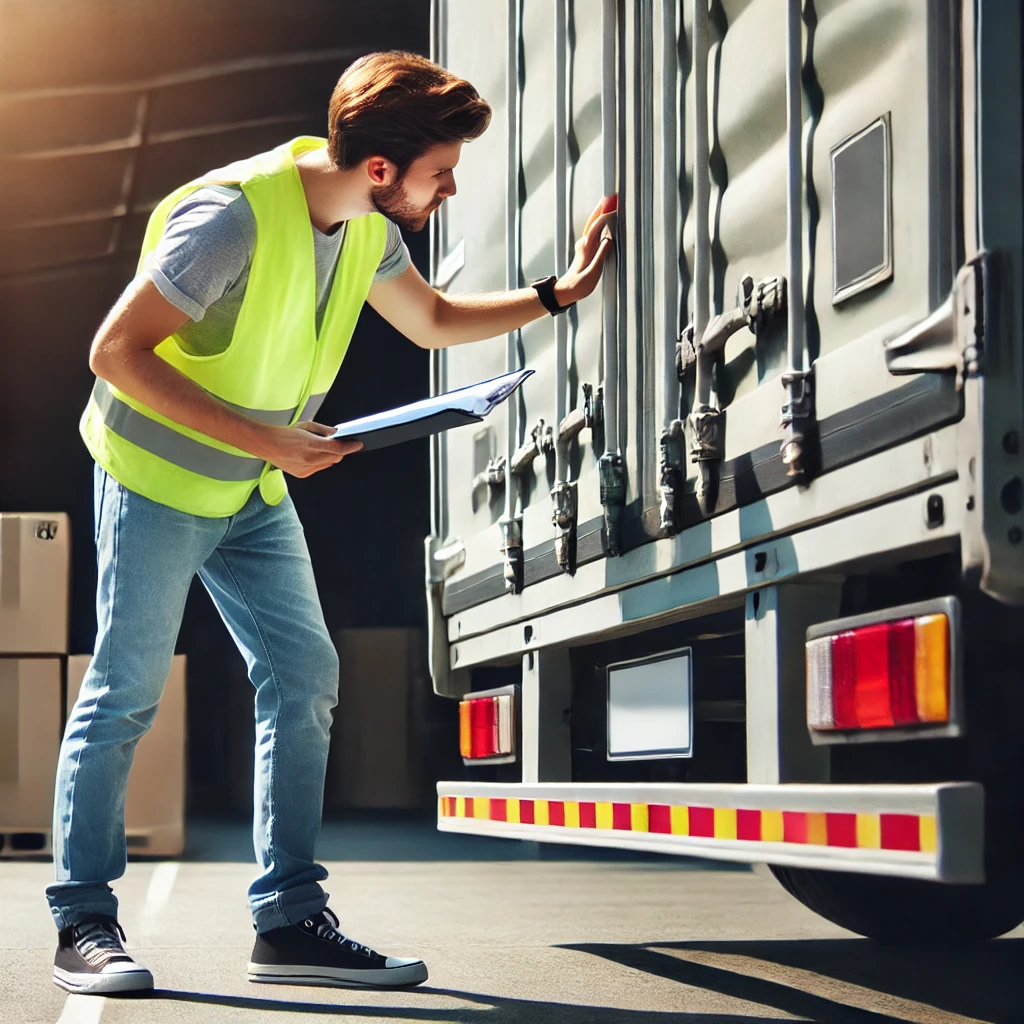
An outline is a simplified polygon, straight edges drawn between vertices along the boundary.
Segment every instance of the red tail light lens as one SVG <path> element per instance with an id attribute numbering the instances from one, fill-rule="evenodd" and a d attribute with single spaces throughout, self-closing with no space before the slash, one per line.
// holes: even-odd
<path id="1" fill-rule="evenodd" d="M 915 620 L 907 619 L 892 623 L 889 628 L 888 645 L 888 665 L 893 725 L 907 725 L 919 722 L 916 697 L 916 636 Z"/>
<path id="2" fill-rule="evenodd" d="M 853 632 L 855 674 L 854 703 L 858 726 L 866 728 L 886 727 L 894 725 L 890 692 L 888 648 L 889 625 L 877 625 Z"/>
<path id="3" fill-rule="evenodd" d="M 837 729 L 857 728 L 857 720 L 855 700 L 856 678 L 855 645 L 855 635 L 850 631 L 825 640 L 826 645 L 831 645 L 831 669 L 832 673 L 831 688 L 833 704 L 831 719 L 826 725 L 823 721 L 820 727 L 833 727 Z"/>

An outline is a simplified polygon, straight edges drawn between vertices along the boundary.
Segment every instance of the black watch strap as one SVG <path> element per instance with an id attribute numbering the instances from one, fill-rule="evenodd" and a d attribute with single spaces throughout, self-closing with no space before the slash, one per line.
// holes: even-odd
<path id="1" fill-rule="evenodd" d="M 536 290 L 541 302 L 551 315 L 554 316 L 566 311 L 570 306 L 560 306 L 554 293 L 554 286 L 558 278 L 553 275 L 546 278 L 531 281 L 530 286 Z"/>

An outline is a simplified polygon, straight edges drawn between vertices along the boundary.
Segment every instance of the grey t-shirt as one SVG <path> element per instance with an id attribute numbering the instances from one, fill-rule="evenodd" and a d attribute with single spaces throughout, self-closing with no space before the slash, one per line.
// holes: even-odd
<path id="1" fill-rule="evenodd" d="M 228 348 L 243 300 L 256 240 L 256 223 L 252 209 L 240 187 L 215 185 L 198 189 L 175 206 L 168 216 L 159 244 L 144 260 L 143 269 L 166 299 L 191 319 L 177 331 L 185 348 L 193 355 L 210 356 Z M 344 223 L 329 235 L 313 227 L 318 301 L 316 323 L 319 330 L 345 233 Z M 378 282 L 393 280 L 410 266 L 410 256 L 397 226 L 388 220 L 384 255 L 373 279 Z"/>

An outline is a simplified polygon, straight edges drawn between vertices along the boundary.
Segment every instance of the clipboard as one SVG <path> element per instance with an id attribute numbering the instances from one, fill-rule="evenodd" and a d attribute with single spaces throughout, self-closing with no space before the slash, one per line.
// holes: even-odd
<path id="1" fill-rule="evenodd" d="M 480 422 L 498 406 L 508 399 L 534 371 L 530 369 L 522 369 L 499 377 L 380 413 L 337 424 L 331 438 L 362 442 L 364 451 L 372 451 L 428 436 L 462 426 Z"/>

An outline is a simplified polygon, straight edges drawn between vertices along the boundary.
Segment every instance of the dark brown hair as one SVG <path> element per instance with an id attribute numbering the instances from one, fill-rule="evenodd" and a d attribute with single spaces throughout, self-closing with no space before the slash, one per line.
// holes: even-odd
<path id="1" fill-rule="evenodd" d="M 371 156 L 382 156 L 397 165 L 401 173 L 431 146 L 475 139 L 488 127 L 492 110 L 471 84 L 421 56 L 401 51 L 387 51 L 368 54 L 347 67 L 338 82 L 330 99 L 328 152 L 337 167 L 348 170 Z"/>

